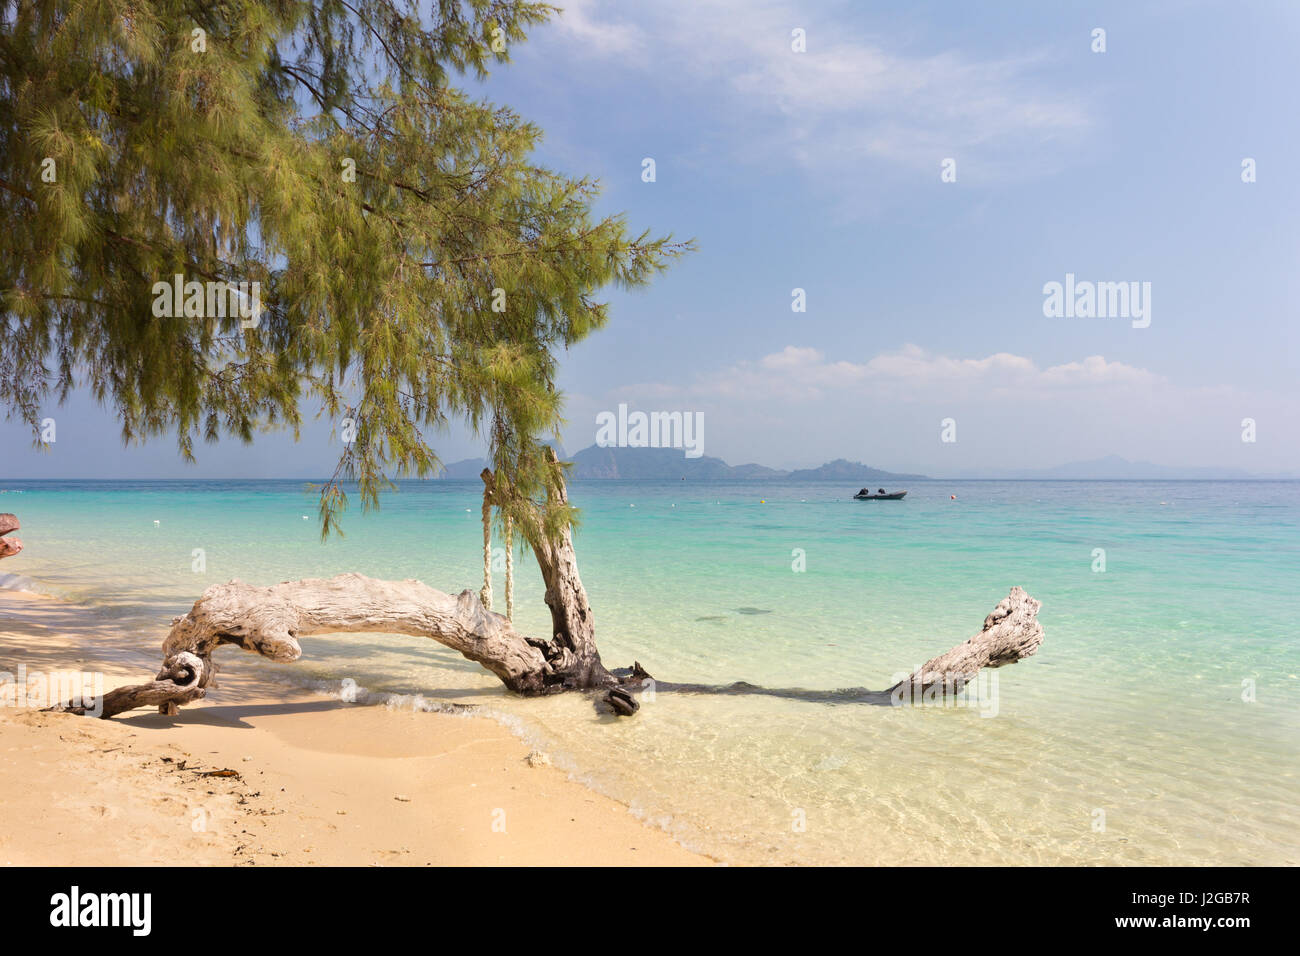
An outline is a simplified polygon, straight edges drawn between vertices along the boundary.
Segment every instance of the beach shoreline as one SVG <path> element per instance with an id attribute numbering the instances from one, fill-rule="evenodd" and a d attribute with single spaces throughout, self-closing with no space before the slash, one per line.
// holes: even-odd
<path id="1" fill-rule="evenodd" d="M 270 682 L 231 667 L 220 675 L 220 689 L 171 718 L 143 709 L 107 721 L 0 705 L 0 812 L 8 825 L 0 836 L 0 865 L 711 865 L 717 861 L 681 847 L 667 833 L 640 822 L 626 806 L 571 779 L 487 715 L 399 711 L 380 705 L 351 704 L 302 688 Z M 0 673 L 102 672 L 105 691 L 153 675 L 157 662 L 141 673 L 128 659 L 114 659 L 114 634 L 88 608 L 30 592 L 0 590 Z"/>
<path id="2" fill-rule="evenodd" d="M 579 547 L 604 661 L 642 664 L 661 681 L 724 685 L 737 680 L 768 688 L 884 688 L 974 631 L 1013 583 L 1043 602 L 1044 645 L 1030 661 L 991 672 L 986 707 L 881 708 L 761 694 L 646 694 L 631 720 L 600 713 L 585 693 L 519 698 L 486 669 L 437 641 L 385 633 L 309 635 L 298 661 L 284 665 L 228 646 L 215 655 L 218 685 L 200 707 L 181 708 L 186 741 L 228 708 L 313 700 L 337 714 L 253 714 L 275 734 L 338 719 L 341 734 L 382 714 L 358 749 L 464 722 L 446 711 L 468 704 L 507 734 L 501 762 L 517 766 L 530 748 L 549 753 L 553 767 L 682 845 L 733 865 L 1181 865 L 1294 865 L 1297 860 L 1295 746 L 1300 724 L 1300 662 L 1294 641 L 1299 485 L 1224 485 L 991 483 L 956 508 L 941 489 L 913 488 L 905 509 L 870 509 L 816 483 L 768 485 L 761 505 L 751 485 L 611 482 L 585 488 Z M 106 488 L 98 483 L 33 485 L 24 497 L 29 548 L 0 567 L 51 598 L 11 594 L 23 613 L 0 616 L 0 669 L 94 668 L 133 684 L 157 674 L 168 626 L 209 586 L 235 578 L 262 585 L 349 573 L 456 588 L 481 581 L 481 500 L 467 487 L 411 482 L 326 545 L 304 514 L 301 488 L 239 480 Z M 536 566 L 516 565 L 515 628 L 544 635 L 552 623 Z M 1111 564 L 1106 574 L 1092 572 L 1089 541 L 1107 542 Z M 808 554 L 807 573 L 793 573 L 788 557 L 795 542 Z M 230 514 L 237 512 L 249 533 L 230 541 Z M 1254 608 L 1249 634 L 1239 630 L 1242 601 Z M 1229 765 L 1238 772 L 1206 778 L 1204 767 Z M 395 788 L 381 796 L 389 812 L 399 807 Z M 105 723 L 154 719 L 144 711 Z M 238 771 L 247 752 L 225 751 Z"/>

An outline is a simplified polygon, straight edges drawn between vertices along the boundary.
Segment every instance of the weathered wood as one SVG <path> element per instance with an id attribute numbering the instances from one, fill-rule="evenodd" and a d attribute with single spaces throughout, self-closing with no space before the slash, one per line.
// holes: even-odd
<path id="1" fill-rule="evenodd" d="M 9 513 L 0 513 L 0 558 L 10 557 L 22 551 L 23 547 L 22 540 L 15 538 L 9 538 L 3 537 L 20 528 L 20 523 L 16 515 Z"/>
<path id="2" fill-rule="evenodd" d="M 609 690 L 605 696 L 604 700 L 614 713 L 620 716 L 632 716 L 639 708 L 639 703 L 633 698 L 629 692 L 621 687 L 617 687 Z"/>
<path id="3" fill-rule="evenodd" d="M 559 648 L 518 633 L 504 616 L 484 609 L 477 595 L 469 589 L 454 597 L 415 581 L 385 582 L 354 573 L 325 580 L 312 579 L 261 587 L 234 581 L 207 589 L 188 614 L 176 619 L 164 645 L 165 664 L 154 683 L 118 689 L 104 696 L 102 710 L 93 703 L 52 708 L 107 718 L 135 707 L 157 705 L 163 713 L 176 714 L 178 706 L 203 697 L 218 669 L 211 655 L 221 644 L 234 644 L 275 661 L 290 662 L 301 657 L 300 637 L 323 633 L 399 633 L 433 638 L 494 672 L 510 690 L 529 696 L 573 689 L 605 691 L 598 700 L 603 711 L 629 717 L 639 709 L 633 694 L 653 685 L 657 691 L 704 694 L 757 694 L 828 703 L 895 703 L 901 693 L 919 695 L 940 684 L 947 693 L 961 690 L 984 667 L 999 667 L 1035 654 L 1044 636 L 1036 617 L 1041 604 L 1016 586 L 986 618 L 982 632 L 930 661 L 886 692 L 852 687 L 831 691 L 763 687 L 742 682 L 725 685 L 676 684 L 655 681 L 639 662 L 617 676 L 601 668 L 608 680 L 583 686 L 568 681 L 554 666 L 571 666 L 575 658 L 567 644 Z"/>
<path id="4" fill-rule="evenodd" d="M 658 693 L 706 694 L 727 696 L 756 695 L 827 704 L 862 704 L 886 706 L 928 701 L 944 692 L 946 700 L 960 693 L 983 667 L 995 668 L 1034 655 L 1042 641 L 1043 631 L 1036 618 L 1040 603 L 1015 586 L 986 618 L 981 632 L 942 655 L 932 659 L 903 680 L 886 690 L 873 690 L 861 686 L 830 689 L 813 689 L 794 687 L 767 687 L 740 681 L 727 684 L 687 684 L 653 680 L 637 662 L 629 671 L 617 671 L 621 685 L 635 694 L 650 685 Z M 606 699 L 610 711 L 619 713 L 618 705 Z"/>
<path id="5" fill-rule="evenodd" d="M 566 525 L 556 538 L 545 534 L 542 512 L 530 501 L 522 500 L 497 488 L 493 473 L 485 468 L 481 473 L 486 495 L 496 504 L 518 518 L 521 529 L 537 561 L 545 586 L 545 600 L 552 615 L 552 639 L 539 647 L 546 653 L 551 670 L 545 679 L 566 689 L 590 689 L 614 685 L 618 682 L 604 666 L 596 646 L 594 616 L 584 587 L 579 576 L 571 529 Z M 547 489 L 548 507 L 562 507 L 568 503 L 567 490 L 562 480 L 557 480 Z M 546 448 L 546 455 L 551 466 L 557 465 L 554 449 Z"/>
<path id="6" fill-rule="evenodd" d="M 509 690 L 527 696 L 570 690 L 604 691 L 597 704 L 620 716 L 630 716 L 640 707 L 633 694 L 655 682 L 639 663 L 616 676 L 604 667 L 595 644 L 594 617 L 578 572 L 571 531 L 548 537 L 541 507 L 498 488 L 491 470 L 483 469 L 484 495 L 514 518 L 535 554 L 543 577 L 553 626 L 551 639 L 543 640 L 518 633 L 508 619 L 485 608 L 478 595 L 468 589 L 454 597 L 413 580 L 386 582 L 355 573 L 261 587 L 236 580 L 208 588 L 188 613 L 176 619 L 163 645 L 164 665 L 155 682 L 114 690 L 100 701 L 52 708 L 106 717 L 140 706 L 158 706 L 161 713 L 176 714 L 180 705 L 203 697 L 218 671 L 212 655 L 221 644 L 233 644 L 277 662 L 295 662 L 302 654 L 299 637 L 327 633 L 393 633 L 432 638 L 493 672 Z M 658 690 L 700 693 L 758 693 L 818 700 L 876 702 L 909 683 L 918 692 L 940 683 L 947 689 L 963 687 L 982 667 L 997 667 L 1034 654 L 1043 637 L 1036 616 L 1040 604 L 1017 586 L 989 615 L 980 634 L 931 661 L 888 692 L 873 692 L 860 688 L 831 692 L 769 689 L 742 683 L 721 686 L 657 684 Z M 568 493 L 558 478 L 549 490 L 547 507 L 565 507 Z"/>
<path id="7" fill-rule="evenodd" d="M 415 580 L 384 581 L 351 572 L 327 580 L 311 579 L 261 587 L 236 581 L 208 588 L 188 613 L 175 621 L 162 649 L 166 657 L 188 650 L 207 664 L 220 644 L 235 644 L 277 662 L 293 662 L 301 656 L 300 637 L 325 633 L 395 633 L 432 638 L 491 670 L 509 689 L 522 694 L 546 693 L 550 667 L 542 644 L 517 632 L 504 616 L 484 609 L 477 595 L 467 589 L 454 597 Z"/>
<path id="8" fill-rule="evenodd" d="M 205 696 L 206 691 L 200 682 L 207 672 L 204 662 L 195 654 L 183 651 L 167 658 L 156 679 L 149 683 L 124 687 L 108 692 L 101 698 L 84 701 L 77 705 L 61 704 L 46 709 L 106 718 L 140 707 L 157 706 L 165 708 L 164 713 L 176 714 L 180 704 L 189 703 Z"/>
<path id="9" fill-rule="evenodd" d="M 944 692 L 954 692 L 969 684 L 979 670 L 985 667 L 995 668 L 1013 663 L 1035 654 L 1043 639 L 1043 629 L 1036 616 L 1041 604 L 1016 585 L 986 618 L 980 633 L 923 665 L 902 681 L 890 688 L 890 692 L 901 691 L 908 695 L 922 694 L 933 687 L 941 687 Z"/>
<path id="10" fill-rule="evenodd" d="M 485 608 L 478 596 L 467 590 L 455 598 L 416 581 L 386 582 L 351 573 L 328 580 L 303 580 L 262 588 L 237 581 L 207 589 L 188 614 L 176 619 L 163 647 L 165 661 L 183 653 L 193 654 L 202 664 L 196 686 L 206 689 L 217 670 L 211 655 L 220 644 L 233 643 L 276 661 L 294 661 L 302 654 L 297 638 L 316 633 L 399 633 L 433 638 L 492 671 L 511 691 L 526 695 L 617 687 L 620 681 L 605 668 L 595 645 L 594 617 L 578 572 L 571 532 L 567 526 L 556 536 L 547 535 L 541 507 L 498 486 L 492 471 L 484 469 L 485 499 L 503 508 L 512 520 L 518 520 L 539 564 L 546 587 L 545 599 L 552 613 L 553 631 L 550 639 L 536 639 L 516 632 L 508 619 Z M 547 507 L 567 506 L 567 493 L 553 450 L 546 450 L 556 478 L 548 489 Z M 629 697 L 618 705 L 620 712 L 635 711 L 638 705 Z M 162 713 L 176 713 L 178 700 L 159 704 Z M 150 685 L 140 685 L 139 693 L 160 693 Z"/>

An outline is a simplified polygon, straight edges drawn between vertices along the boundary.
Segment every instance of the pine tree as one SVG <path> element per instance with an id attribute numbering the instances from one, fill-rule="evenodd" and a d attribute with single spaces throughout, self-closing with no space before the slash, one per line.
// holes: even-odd
<path id="1" fill-rule="evenodd" d="M 125 442 L 174 433 L 182 456 L 192 461 L 197 441 L 233 436 L 248 443 L 264 428 L 300 429 L 303 413 L 316 407 L 351 438 L 321 498 L 322 534 L 329 534 L 347 500 L 342 481 L 355 478 L 364 508 L 374 506 L 392 476 L 435 474 L 440 464 L 427 435 L 450 421 L 464 421 L 489 441 L 499 508 L 517 496 L 533 499 L 561 478 L 538 441 L 561 425 L 561 396 L 554 384 L 559 352 L 607 323 L 601 288 L 641 286 L 691 245 L 628 230 L 623 216 L 594 217 L 597 183 L 541 167 L 530 158 L 541 132 L 509 109 L 475 99 L 452 84 L 456 77 L 482 77 L 556 9 L 526 0 L 435 0 L 431 13 L 410 0 L 220 0 L 198 4 L 164 0 L 0 2 L 0 297 L 0 406 L 37 429 L 47 401 L 85 387 L 120 417 Z M 190 290 L 243 282 L 246 295 L 226 300 Z M 549 534 L 568 524 L 564 503 L 544 512 Z"/>

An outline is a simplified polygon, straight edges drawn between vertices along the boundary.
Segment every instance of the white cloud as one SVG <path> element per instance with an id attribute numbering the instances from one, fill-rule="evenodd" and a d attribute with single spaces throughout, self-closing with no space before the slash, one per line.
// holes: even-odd
<path id="1" fill-rule="evenodd" d="M 754 361 L 743 361 L 710 373 L 691 384 L 640 384 L 620 390 L 627 395 L 688 395 L 699 398 L 720 396 L 747 401 L 815 401 L 834 394 L 845 398 L 887 391 L 893 401 L 931 400 L 938 394 L 1015 390 L 1019 395 L 1086 388 L 1153 387 L 1165 380 L 1148 370 L 1096 356 L 1041 369 L 1031 358 L 1003 352 L 979 358 L 961 358 L 935 354 L 911 344 L 899 350 L 881 353 L 863 362 L 829 361 L 818 349 L 791 345 Z"/>
<path id="2" fill-rule="evenodd" d="M 1095 355 L 1049 365 L 1009 351 L 975 356 L 943 355 L 912 345 L 855 360 L 833 359 L 814 347 L 792 344 L 772 353 L 724 365 L 689 380 L 633 385 L 602 395 L 569 395 L 570 428 L 563 438 L 575 450 L 592 442 L 594 414 L 623 402 L 640 409 L 685 410 L 704 413 L 709 443 L 703 452 L 736 463 L 751 461 L 782 467 L 806 467 L 842 456 L 895 470 L 948 474 L 967 469 L 1040 467 L 1112 454 L 1169 464 L 1218 465 L 1257 472 L 1294 469 L 1300 419 L 1294 395 L 1247 391 L 1229 385 L 1175 382 L 1149 369 Z M 1240 439 L 1240 421 L 1248 415 L 1268 425 L 1269 441 L 1246 445 Z M 959 423 L 960 441 L 951 445 L 941 442 L 941 422 L 951 417 Z"/>
<path id="3" fill-rule="evenodd" d="M 1161 384 L 1165 381 L 1148 370 L 1115 362 L 1108 362 L 1101 356 L 1091 356 L 1080 361 L 1050 367 L 1041 373 L 1043 384 L 1049 386 L 1117 385 L 1150 386 Z"/>
<path id="4" fill-rule="evenodd" d="M 597 0 L 564 0 L 561 14 L 552 21 L 563 35 L 577 45 L 578 49 L 599 56 L 635 56 L 639 59 L 643 55 L 647 37 L 644 31 L 635 25 L 614 19 L 614 6 L 603 5 Z"/>
<path id="5" fill-rule="evenodd" d="M 812 21 L 806 9 L 773 0 L 755 0 L 738 6 L 725 0 L 668 0 L 629 8 L 627 4 L 582 0 L 568 3 L 556 26 L 575 51 L 654 74 L 657 82 L 687 82 L 703 97 L 720 94 L 725 104 L 717 111 L 727 124 L 758 124 L 747 141 L 756 153 L 769 158 L 775 148 L 810 171 L 849 167 L 870 158 L 914 168 L 937 169 L 941 158 L 957 157 L 960 176 L 992 176 L 1029 167 L 1024 151 L 1066 138 L 1076 141 L 1094 124 L 1086 104 L 1077 96 L 1054 88 L 1042 75 L 1052 61 L 1038 52 L 1014 57 L 983 57 L 954 49 L 919 52 L 887 39 L 857 35 L 828 15 Z M 791 29 L 807 29 L 807 53 L 791 51 Z"/>
<path id="6" fill-rule="evenodd" d="M 823 359 L 820 352 L 813 348 L 801 348 L 794 346 L 787 346 L 783 351 L 763 357 L 759 362 L 764 368 L 777 369 L 786 369 L 802 367 L 818 363 Z"/>

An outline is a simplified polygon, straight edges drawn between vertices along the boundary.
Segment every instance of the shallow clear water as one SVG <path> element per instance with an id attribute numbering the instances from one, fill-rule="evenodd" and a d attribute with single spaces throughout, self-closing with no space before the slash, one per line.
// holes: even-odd
<path id="1" fill-rule="evenodd" d="M 969 707 L 904 708 L 802 702 L 782 698 L 658 695 L 631 721 L 598 716 L 583 696 L 514 700 L 483 670 L 430 641 L 378 635 L 307 638 L 302 662 L 280 668 L 228 650 L 225 666 L 257 668 L 296 681 L 352 679 L 372 690 L 486 704 L 552 752 L 557 762 L 698 848 L 735 862 L 1300 864 L 1300 482 L 915 482 L 903 502 L 855 502 L 836 484 L 575 481 L 571 497 L 582 509 L 577 556 L 595 611 L 601 652 L 610 667 L 639 662 L 664 681 L 817 688 L 886 687 L 904 672 L 978 631 L 984 617 L 1015 583 L 1043 602 L 1044 645 L 1036 657 L 996 672 Z M 314 497 L 300 482 L 0 482 L 0 510 L 19 513 L 27 550 L 2 568 L 31 578 L 38 589 L 96 605 L 105 620 L 122 626 L 123 655 L 152 661 L 171 617 L 184 611 L 205 586 L 234 577 L 261 583 L 354 570 L 380 577 L 415 578 L 450 592 L 482 583 L 478 482 L 405 483 L 375 514 L 346 516 L 347 539 L 320 543 Z M 518 560 L 516 624 L 538 634 L 550 626 L 537 572 L 526 557 Z M 193 572 L 194 548 L 204 551 L 206 571 Z M 1098 548 L 1105 550 L 1105 572 L 1094 571 Z"/>

